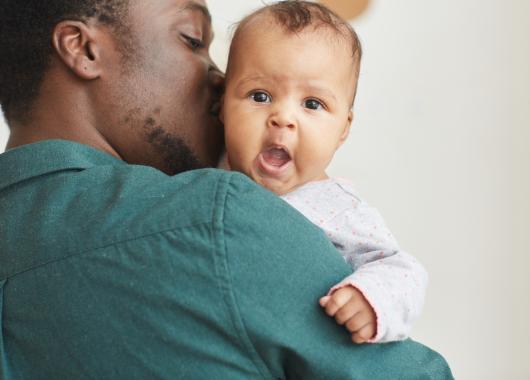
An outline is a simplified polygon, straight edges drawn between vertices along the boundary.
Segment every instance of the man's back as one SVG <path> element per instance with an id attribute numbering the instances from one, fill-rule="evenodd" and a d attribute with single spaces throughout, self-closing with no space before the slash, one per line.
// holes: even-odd
<path id="1" fill-rule="evenodd" d="M 198 379 L 307 378 L 451 378 L 450 372 L 441 356 L 412 341 L 387 345 L 355 346 L 349 340 L 347 333 L 334 325 L 318 307 L 317 300 L 333 282 L 347 274 L 349 268 L 317 229 L 284 203 L 237 174 L 204 169 L 171 178 L 152 168 L 128 165 L 112 157 L 82 145 L 61 141 L 51 141 L 17 148 L 0 156 L 0 306 L 2 310 L 0 346 L 0 379 L 37 378 L 169 378 Z"/>

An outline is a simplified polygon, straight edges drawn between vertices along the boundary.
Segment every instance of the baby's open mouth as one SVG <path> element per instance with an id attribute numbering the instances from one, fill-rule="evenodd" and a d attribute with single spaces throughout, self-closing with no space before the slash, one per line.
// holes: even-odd
<path id="1" fill-rule="evenodd" d="M 291 157 L 289 153 L 284 147 L 274 146 L 262 152 L 262 156 L 264 160 L 267 164 L 278 168 L 283 166 L 291 161 Z"/>

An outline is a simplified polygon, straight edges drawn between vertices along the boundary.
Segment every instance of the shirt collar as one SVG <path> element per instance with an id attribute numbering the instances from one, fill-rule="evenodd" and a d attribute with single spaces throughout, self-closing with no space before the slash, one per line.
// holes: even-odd
<path id="1" fill-rule="evenodd" d="M 70 141 L 60 140 L 48 140 L 22 146 L 8 151 L 0 155 L 0 190 L 14 184 L 28 179 L 34 177 L 53 172 L 75 169 L 87 169 L 95 166 L 106 165 L 118 165 L 126 163 L 115 157 L 91 147 Z"/>

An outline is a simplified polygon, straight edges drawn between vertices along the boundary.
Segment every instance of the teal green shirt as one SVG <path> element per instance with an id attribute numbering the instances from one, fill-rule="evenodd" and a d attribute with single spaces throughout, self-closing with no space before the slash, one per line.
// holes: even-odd
<path id="1" fill-rule="evenodd" d="M 414 341 L 360 346 L 351 343 L 349 333 L 322 312 L 317 299 L 351 270 L 322 233 L 287 204 L 239 174 L 215 170 L 199 170 L 171 177 L 152 168 L 130 165 L 90 147 L 66 141 L 47 141 L 18 148 L 0 155 L 0 379 L 288 379 L 452 379 L 452 375 L 442 356 Z"/>

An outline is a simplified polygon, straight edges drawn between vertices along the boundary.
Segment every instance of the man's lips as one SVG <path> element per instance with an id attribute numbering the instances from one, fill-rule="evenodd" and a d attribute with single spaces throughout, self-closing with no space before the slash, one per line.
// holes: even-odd
<path id="1" fill-rule="evenodd" d="M 209 113 L 211 116 L 218 117 L 220 113 L 221 108 L 221 104 L 220 100 L 217 100 L 213 102 L 211 106 L 210 105 Z"/>

